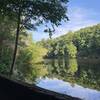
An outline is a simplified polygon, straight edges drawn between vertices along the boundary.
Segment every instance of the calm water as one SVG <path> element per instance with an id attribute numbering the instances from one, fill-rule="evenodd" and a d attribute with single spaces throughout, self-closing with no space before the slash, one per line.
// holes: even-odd
<path id="1" fill-rule="evenodd" d="M 91 61 L 83 60 L 78 60 L 78 61 L 75 59 L 63 59 L 59 58 L 61 59 L 53 59 L 45 60 L 45 66 L 48 70 L 48 74 L 43 78 L 37 79 L 37 85 L 44 88 L 55 91 L 61 93 L 73 96 L 74 97 L 78 97 L 83 99 L 84 100 L 100 100 L 100 65 L 99 61 L 89 60 Z"/>

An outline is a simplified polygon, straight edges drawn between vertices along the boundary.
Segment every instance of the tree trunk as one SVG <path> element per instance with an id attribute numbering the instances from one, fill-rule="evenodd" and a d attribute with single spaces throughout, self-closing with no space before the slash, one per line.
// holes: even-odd
<path id="1" fill-rule="evenodd" d="M 13 55 L 11 67 L 10 72 L 10 77 L 13 73 L 13 71 L 15 63 L 17 51 L 18 42 L 20 29 L 20 24 L 21 18 L 20 20 L 21 12 L 19 7 L 18 17 L 17 26 L 16 34 L 15 45 L 15 46 Z"/>

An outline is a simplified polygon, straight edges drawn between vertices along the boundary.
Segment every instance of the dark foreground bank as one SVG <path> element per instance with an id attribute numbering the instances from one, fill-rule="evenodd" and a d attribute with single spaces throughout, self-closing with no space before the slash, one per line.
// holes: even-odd
<path id="1" fill-rule="evenodd" d="M 4 77 L 0 75 L 0 100 L 79 100 L 81 99 L 71 97 L 66 95 L 64 95 L 54 92 L 43 89 L 34 85 L 32 86 L 25 83 L 23 85 L 23 83 L 10 80 L 9 79 Z"/>

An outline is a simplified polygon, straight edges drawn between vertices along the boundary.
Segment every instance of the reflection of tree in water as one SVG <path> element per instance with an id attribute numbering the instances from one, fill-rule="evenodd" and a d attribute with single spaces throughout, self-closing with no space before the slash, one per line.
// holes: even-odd
<path id="1" fill-rule="evenodd" d="M 65 64 L 67 69 L 65 70 L 67 70 L 66 73 L 67 76 L 63 79 L 66 81 L 69 81 L 72 85 L 73 86 L 74 86 L 75 80 L 75 76 L 78 69 L 78 66 L 77 59 L 65 59 Z"/>
<path id="2" fill-rule="evenodd" d="M 48 73 L 47 68 L 43 65 L 45 64 L 39 63 L 35 64 L 35 62 L 33 66 L 25 66 L 27 65 L 20 67 L 17 68 L 17 73 L 15 75 L 15 79 L 17 77 L 19 80 L 28 82 L 29 83 L 30 82 L 31 83 L 35 82 L 36 79 L 42 77 L 46 76 Z"/>
<path id="3" fill-rule="evenodd" d="M 62 79 L 66 80 L 65 79 L 70 75 L 67 74 L 74 75 L 77 70 L 77 60 L 75 59 L 67 59 L 59 58 L 57 59 L 51 59 L 49 62 L 48 66 L 47 66 L 49 69 L 49 76 L 56 77 Z"/>
<path id="4" fill-rule="evenodd" d="M 56 78 L 66 81 L 70 82 L 73 87 L 75 83 L 82 85 L 82 86 L 96 89 L 100 90 L 100 63 L 96 63 L 84 62 L 80 62 L 79 59 L 77 63 L 77 59 L 69 59 L 59 58 L 57 59 L 53 59 L 45 60 L 45 64 L 41 63 L 34 64 L 33 66 L 28 66 L 27 64 L 22 66 L 23 67 L 18 67 L 19 72 L 18 75 L 19 79 L 23 80 L 24 81 L 28 81 L 28 82 L 30 81 L 28 80 L 36 82 L 35 81 L 37 78 L 47 76 L 51 78 Z"/>
<path id="5" fill-rule="evenodd" d="M 100 63 L 95 63 L 97 62 L 94 63 L 90 62 L 92 63 L 88 62 L 84 63 L 80 62 L 78 63 L 79 65 L 77 66 L 79 66 L 78 70 L 76 74 L 77 78 L 76 79 L 78 83 L 86 87 L 97 89 L 99 89 L 100 91 L 100 71 L 99 73 L 100 69 Z"/>
<path id="6" fill-rule="evenodd" d="M 78 67 L 77 60 L 75 59 L 69 59 L 68 62 L 68 73 L 74 75 L 78 68 L 76 67 Z"/>
<path id="7" fill-rule="evenodd" d="M 48 73 L 48 77 L 52 78 L 52 77 L 54 78 L 55 77 L 62 80 L 70 82 L 74 87 L 74 83 L 80 84 L 80 85 L 91 88 L 98 89 L 100 90 L 100 71 L 99 73 L 100 69 L 100 63 L 90 63 L 86 62 L 88 63 L 78 61 L 77 63 L 77 59 L 64 59 L 60 58 L 58 59 L 53 59 L 49 60 L 47 66 L 45 66 L 49 69 L 48 71 L 49 75 Z"/>

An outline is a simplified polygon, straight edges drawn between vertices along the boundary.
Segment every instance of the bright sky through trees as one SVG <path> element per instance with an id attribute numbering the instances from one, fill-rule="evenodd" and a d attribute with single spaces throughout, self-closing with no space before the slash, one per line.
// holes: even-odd
<path id="1" fill-rule="evenodd" d="M 65 34 L 70 30 L 77 30 L 81 28 L 89 26 L 100 23 L 100 17 L 99 19 L 100 14 L 99 12 L 100 8 L 99 3 L 100 1 L 98 0 L 69 0 L 68 7 L 68 14 L 69 12 L 68 16 L 70 20 L 70 21 L 66 23 L 62 22 L 62 25 L 57 28 L 56 27 L 56 31 L 54 35 L 52 36 L 55 37 Z M 38 41 L 44 38 L 48 38 L 49 36 L 48 34 L 43 32 L 43 28 L 45 27 L 41 26 L 38 31 L 32 32 L 33 34 L 33 39 L 37 41 Z M 41 34 L 42 32 L 42 36 Z"/>

